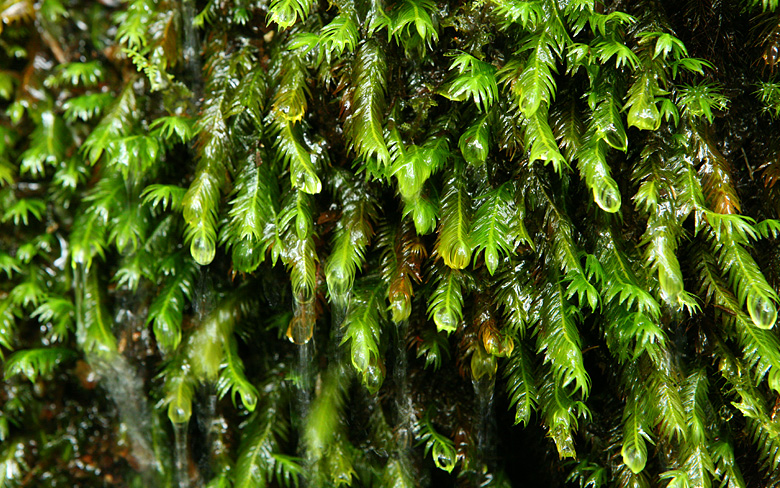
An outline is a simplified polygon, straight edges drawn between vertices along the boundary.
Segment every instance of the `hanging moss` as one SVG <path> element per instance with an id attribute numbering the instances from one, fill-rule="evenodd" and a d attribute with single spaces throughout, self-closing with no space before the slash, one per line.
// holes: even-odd
<path id="1" fill-rule="evenodd" d="M 780 11 L 775 0 L 699 1 L 494 0 L 450 3 L 419 0 L 256 1 L 252 0 L 0 0 L 0 354 L 5 378 L 0 393 L 0 486 L 254 486 L 518 486 L 641 487 L 780 486 L 780 338 L 776 324 L 780 287 L 780 143 L 776 137 L 780 112 Z"/>

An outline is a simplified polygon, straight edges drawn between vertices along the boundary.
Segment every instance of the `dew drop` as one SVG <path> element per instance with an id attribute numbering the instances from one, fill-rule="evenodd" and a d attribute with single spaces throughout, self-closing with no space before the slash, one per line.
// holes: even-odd
<path id="1" fill-rule="evenodd" d="M 769 299 L 757 293 L 750 293 L 748 296 L 748 310 L 754 324 L 758 327 L 764 329 L 770 329 L 775 323 L 777 319 L 777 310 L 775 304 Z"/>
<path id="2" fill-rule="evenodd" d="M 351 289 L 351 284 L 349 278 L 346 274 L 344 269 L 335 265 L 327 271 L 329 271 L 326 277 L 329 292 L 332 300 L 343 304 L 347 295 Z"/>
<path id="3" fill-rule="evenodd" d="M 665 267 L 661 266 L 658 271 L 659 281 L 661 287 L 665 294 L 672 299 L 675 299 L 683 289 L 682 281 L 676 272 L 668 273 L 667 272 Z"/>
<path id="4" fill-rule="evenodd" d="M 305 240 L 309 236 L 310 230 L 310 222 L 306 215 L 302 212 L 297 212 L 296 217 L 295 224 L 296 234 L 299 240 Z"/>
<path id="5" fill-rule="evenodd" d="M 646 454 L 643 454 L 639 449 L 633 448 L 629 448 L 628 444 L 624 443 L 621 452 L 624 464 L 635 474 L 640 473 L 645 467 L 647 459 L 646 458 Z"/>
<path id="6" fill-rule="evenodd" d="M 780 393 L 780 373 L 774 368 L 769 371 L 768 377 L 768 384 L 771 390 L 775 392 Z"/>
<path id="7" fill-rule="evenodd" d="M 430 233 L 436 226 L 436 209 L 431 203 L 424 199 L 419 199 L 413 209 L 413 218 L 416 230 L 419 235 L 424 235 Z"/>
<path id="8" fill-rule="evenodd" d="M 256 395 L 250 391 L 242 391 L 241 396 L 242 402 L 244 406 L 249 412 L 253 412 L 256 407 L 258 399 Z"/>
<path id="9" fill-rule="evenodd" d="M 180 424 L 188 422 L 191 416 L 191 406 L 188 402 L 178 399 L 168 405 L 168 416 L 171 422 L 175 424 Z"/>
<path id="10" fill-rule="evenodd" d="M 369 368 L 371 361 L 371 357 L 368 351 L 358 347 L 351 347 L 351 359 L 352 363 L 356 370 L 360 372 L 365 374 Z"/>
<path id="11" fill-rule="evenodd" d="M 721 421 L 726 422 L 730 421 L 733 417 L 733 412 L 731 408 L 724 404 L 720 408 L 718 412 L 719 418 L 720 416 Z"/>
<path id="12" fill-rule="evenodd" d="M 610 129 L 603 132 L 604 139 L 608 145 L 617 150 L 626 151 L 627 147 L 627 137 L 625 132 L 620 133 L 610 124 Z"/>
<path id="13" fill-rule="evenodd" d="M 432 454 L 434 462 L 438 468 L 451 473 L 456 463 L 456 457 L 453 449 L 440 442 L 435 442 L 432 449 Z"/>
<path id="14" fill-rule="evenodd" d="M 216 250 L 215 242 L 211 239 L 204 237 L 197 237 L 192 240 L 190 251 L 193 258 L 199 265 L 208 265 L 213 261 Z"/>
<path id="15" fill-rule="evenodd" d="M 452 332 L 456 330 L 458 325 L 458 321 L 450 310 L 444 307 L 440 307 L 434 314 L 434 321 L 437 326 L 438 331 L 443 331 L 448 333 Z"/>
<path id="16" fill-rule="evenodd" d="M 611 178 L 607 177 L 602 181 L 602 186 L 598 187 L 594 186 L 593 191 L 595 201 L 602 210 L 610 213 L 614 213 L 618 211 L 621 205 L 621 197 L 616 184 Z"/>
<path id="17" fill-rule="evenodd" d="M 511 336 L 505 336 L 501 342 L 501 346 L 498 356 L 508 357 L 512 354 L 514 347 L 514 342 Z"/>
<path id="18" fill-rule="evenodd" d="M 485 352 L 480 347 L 472 354 L 471 363 L 472 378 L 477 381 L 484 376 L 493 377 L 497 370 L 497 361 L 496 357 Z"/>
<path id="19" fill-rule="evenodd" d="M 461 137 L 459 144 L 460 149 L 463 156 L 467 163 L 476 166 L 484 163 L 488 154 L 488 149 L 486 144 L 478 137 Z"/>
<path id="20" fill-rule="evenodd" d="M 273 12 L 272 19 L 274 21 L 283 29 L 293 25 L 297 19 L 296 14 L 294 10 L 278 9 Z"/>
<path id="21" fill-rule="evenodd" d="M 571 458 L 576 458 L 576 451 L 574 448 L 574 441 L 570 431 L 565 424 L 557 423 L 553 429 L 552 434 L 560 459 Z"/>
<path id="22" fill-rule="evenodd" d="M 541 101 L 540 97 L 530 92 L 527 92 L 521 101 L 520 107 L 524 115 L 528 118 L 532 116 L 539 108 Z"/>
<path id="23" fill-rule="evenodd" d="M 470 263 L 471 253 L 465 246 L 460 243 L 456 243 L 448 252 L 443 254 L 444 260 L 446 265 L 453 269 L 463 269 Z"/>
<path id="24" fill-rule="evenodd" d="M 499 263 L 499 259 L 498 254 L 495 249 L 485 249 L 485 262 L 489 272 L 492 276 L 494 274 L 497 268 Z"/>
<path id="25" fill-rule="evenodd" d="M 411 304 L 409 299 L 401 297 L 393 299 L 390 305 L 392 315 L 392 319 L 396 324 L 404 320 L 408 319 L 411 313 Z"/>
<path id="26" fill-rule="evenodd" d="M 369 364 L 363 375 L 363 382 L 370 393 L 375 394 L 379 391 L 385 377 L 385 372 L 384 365 L 375 358 L 372 358 L 372 360 Z"/>
<path id="27" fill-rule="evenodd" d="M 303 345 L 309 342 L 313 336 L 314 320 L 307 320 L 297 317 L 293 317 L 288 327 L 286 334 L 287 338 L 292 342 L 298 345 Z"/>
<path id="28" fill-rule="evenodd" d="M 305 193 L 312 194 L 316 194 L 320 193 L 322 185 L 320 180 L 316 174 L 310 171 L 305 170 L 301 165 L 297 164 L 291 166 L 291 178 L 296 188 Z"/>

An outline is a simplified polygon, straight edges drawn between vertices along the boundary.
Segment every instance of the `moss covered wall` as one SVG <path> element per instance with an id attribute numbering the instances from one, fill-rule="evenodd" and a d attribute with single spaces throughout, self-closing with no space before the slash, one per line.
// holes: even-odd
<path id="1" fill-rule="evenodd" d="M 236 486 L 428 486 L 747 487 L 780 485 L 780 341 L 776 325 L 780 273 L 780 139 L 777 134 L 780 105 L 780 13 L 776 0 L 666 1 L 508 0 L 435 2 L 431 0 L 208 0 L 0 0 L 0 354 L 5 372 L 0 397 L 0 486 Z"/>

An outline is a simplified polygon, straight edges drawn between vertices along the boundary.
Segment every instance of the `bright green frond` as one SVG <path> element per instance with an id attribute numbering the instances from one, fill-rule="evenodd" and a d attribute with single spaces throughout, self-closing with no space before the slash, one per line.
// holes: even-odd
<path id="1" fill-rule="evenodd" d="M 484 250 L 484 260 L 490 274 L 494 274 L 504 256 L 510 255 L 521 242 L 530 243 L 526 235 L 521 234 L 522 222 L 519 211 L 513 199 L 514 189 L 512 184 L 506 183 L 500 187 L 489 192 L 484 198 L 478 197 L 482 201 L 475 215 L 471 234 L 471 239 L 474 244 L 475 258 Z"/>
<path id="2" fill-rule="evenodd" d="M 439 266 L 434 269 L 435 288 L 428 303 L 428 316 L 433 319 L 439 331 L 452 332 L 458 328 L 462 320 L 463 293 L 464 279 L 461 271 L 445 266 Z"/>
<path id="3" fill-rule="evenodd" d="M 451 66 L 451 71 L 457 71 L 452 79 L 442 91 L 442 95 L 453 100 L 462 101 L 471 98 L 481 111 L 486 113 L 498 97 L 498 89 L 495 75 L 496 71 L 495 67 L 466 53 L 460 53 L 455 58 Z"/>
<path id="4" fill-rule="evenodd" d="M 361 377 L 363 384 L 372 392 L 378 391 L 384 378 L 385 369 L 379 347 L 381 332 L 380 318 L 384 315 L 381 305 L 384 294 L 386 290 L 381 282 L 365 279 L 355 290 L 350 300 L 343 326 L 344 330 L 342 344 L 349 344 L 350 356 L 352 364 Z"/>
<path id="5" fill-rule="evenodd" d="M 311 0 L 273 0 L 269 7 L 269 20 L 276 23 L 283 30 L 291 27 L 300 20 L 304 21 L 316 4 Z"/>
<path id="6" fill-rule="evenodd" d="M 514 349 L 505 371 L 507 382 L 507 394 L 509 395 L 510 405 L 515 407 L 515 424 L 529 425 L 531 417 L 539 402 L 539 394 L 532 354 L 521 341 Z"/>
<path id="7" fill-rule="evenodd" d="M 256 387 L 247 380 L 244 370 L 244 366 L 242 361 L 238 354 L 238 346 L 234 336 L 230 335 L 227 339 L 223 361 L 220 367 L 220 373 L 217 382 L 217 391 L 220 398 L 230 392 L 234 406 L 236 403 L 236 397 L 240 396 L 243 406 L 250 412 L 254 411 L 257 405 L 259 393 Z"/>
<path id="8" fill-rule="evenodd" d="M 474 246 L 474 237 L 471 232 L 471 217 L 472 213 L 471 202 L 463 181 L 464 173 L 460 171 L 451 171 L 442 201 L 441 215 L 442 215 L 439 231 L 439 238 L 436 244 L 436 252 L 443 260 L 446 265 L 453 269 L 462 269 L 469 265 Z"/>
<path id="9" fill-rule="evenodd" d="M 375 157 L 380 164 L 388 164 L 390 160 L 390 154 L 384 136 L 383 127 L 385 104 L 385 96 L 387 88 L 387 78 L 385 56 L 380 47 L 373 40 L 362 43 L 352 64 L 352 85 L 350 89 L 351 98 L 344 122 L 345 130 L 350 139 L 351 146 L 358 155 L 365 158 Z"/>
<path id="10" fill-rule="evenodd" d="M 70 349 L 58 347 L 49 347 L 17 351 L 5 360 L 4 370 L 6 378 L 19 374 L 26 376 L 28 380 L 35 383 L 39 376 L 49 376 L 59 364 L 75 355 L 75 353 Z"/>

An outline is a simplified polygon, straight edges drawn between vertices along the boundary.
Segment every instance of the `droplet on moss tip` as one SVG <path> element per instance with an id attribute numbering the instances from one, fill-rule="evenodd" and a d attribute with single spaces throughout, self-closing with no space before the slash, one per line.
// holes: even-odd
<path id="1" fill-rule="evenodd" d="M 482 341 L 486 352 L 491 355 L 499 355 L 501 347 L 500 341 L 495 332 L 491 330 L 485 330 L 482 335 Z"/>
<path id="2" fill-rule="evenodd" d="M 458 325 L 458 321 L 454 315 L 449 309 L 442 307 L 437 310 L 434 314 L 434 321 L 439 331 L 443 331 L 448 333 L 452 332 L 456 330 Z"/>
<path id="3" fill-rule="evenodd" d="M 620 209 L 621 203 L 621 197 L 616 184 L 611 178 L 607 177 L 602 183 L 601 187 L 593 187 L 594 200 L 601 209 L 609 213 L 615 213 Z"/>
<path id="4" fill-rule="evenodd" d="M 760 294 L 753 292 L 751 292 L 748 296 L 747 304 L 749 313 L 753 323 L 758 327 L 764 329 L 771 329 L 777 320 L 777 310 L 775 305 L 772 300 Z"/>
<path id="5" fill-rule="evenodd" d="M 489 248 L 485 250 L 484 258 L 486 265 L 490 274 L 493 275 L 498 267 L 500 259 L 497 251 L 493 248 Z"/>
<path id="6" fill-rule="evenodd" d="M 621 453 L 624 462 L 634 474 L 638 474 L 645 468 L 646 462 L 646 454 L 644 455 L 639 449 L 633 448 L 629 449 L 627 444 L 624 443 Z"/>
<path id="7" fill-rule="evenodd" d="M 343 268 L 334 266 L 326 275 L 326 279 L 331 299 L 336 302 L 343 303 L 351 288 L 351 283 Z"/>
<path id="8" fill-rule="evenodd" d="M 682 282 L 679 276 L 674 273 L 668 273 L 663 266 L 658 269 L 659 282 L 662 290 L 667 294 L 669 298 L 673 299 L 677 297 L 683 288 Z"/>
<path id="9" fill-rule="evenodd" d="M 391 301 L 390 305 L 390 309 L 392 314 L 392 318 L 393 322 L 398 323 L 406 319 L 408 319 L 411 313 L 411 304 L 409 298 L 400 297 L 396 297 Z"/>
<path id="10" fill-rule="evenodd" d="M 461 152 L 467 163 L 476 166 L 484 163 L 488 154 L 488 149 L 486 144 L 478 137 L 469 137 L 467 138 L 461 137 L 459 144 Z"/>
<path id="11" fill-rule="evenodd" d="M 301 168 L 294 168 L 292 171 L 292 177 L 294 184 L 294 186 L 304 193 L 313 194 L 317 194 L 321 192 L 322 185 L 321 181 L 315 173 L 306 171 Z"/>
<path id="12" fill-rule="evenodd" d="M 247 273 L 250 273 L 254 271 L 264 259 L 264 255 L 254 244 L 250 239 L 243 239 L 234 245 L 232 252 L 232 256 L 233 266 L 236 271 Z"/>
<path id="13" fill-rule="evenodd" d="M 471 251 L 463 245 L 457 242 L 450 250 L 448 253 L 443 253 L 444 262 L 449 267 L 453 269 L 463 269 L 470 263 L 471 257 Z"/>
<path id="14" fill-rule="evenodd" d="M 298 345 L 303 345 L 309 342 L 313 335 L 314 320 L 304 320 L 294 317 L 290 322 L 286 334 L 287 338 L 292 342 Z"/>
<path id="15" fill-rule="evenodd" d="M 615 149 L 623 151 L 627 151 L 627 137 L 624 132 L 622 134 L 615 130 L 613 125 L 609 125 L 612 130 L 607 130 L 603 132 L 604 139 L 608 145 Z"/>
<path id="16" fill-rule="evenodd" d="M 436 211 L 434 206 L 428 201 L 421 198 L 416 203 L 413 210 L 413 219 L 416 231 L 418 235 L 424 235 L 430 233 L 436 226 Z"/>
<path id="17" fill-rule="evenodd" d="M 435 465 L 439 468 L 449 473 L 454 469 L 457 459 L 453 450 L 444 444 L 437 442 L 433 445 L 432 454 Z"/>
<path id="18" fill-rule="evenodd" d="M 192 240 L 190 251 L 193 258 L 199 265 L 207 265 L 211 263 L 215 257 L 216 245 L 214 241 L 206 237 L 197 237 Z"/>
<path id="19" fill-rule="evenodd" d="M 479 380 L 482 376 L 493 377 L 497 370 L 497 361 L 496 357 L 485 352 L 481 348 L 477 348 L 472 355 L 471 362 L 471 371 L 473 380 Z"/>
<path id="20" fill-rule="evenodd" d="M 385 377 L 385 369 L 383 363 L 373 356 L 372 358 L 363 374 L 363 383 L 371 394 L 376 394 L 381 387 L 382 384 Z"/>
<path id="21" fill-rule="evenodd" d="M 249 412 L 253 412 L 255 410 L 258 400 L 257 395 L 252 392 L 248 391 L 241 391 L 241 399 L 244 406 Z"/>
<path id="22" fill-rule="evenodd" d="M 648 130 L 653 131 L 659 128 L 661 120 L 661 116 L 655 103 L 648 97 L 643 97 L 639 103 L 632 105 L 627 118 L 628 125 L 636 127 L 641 130 Z"/>
<path id="23" fill-rule="evenodd" d="M 188 422 L 191 416 L 191 405 L 185 403 L 180 401 L 174 401 L 168 405 L 168 416 L 170 421 L 175 424 L 182 424 Z"/>

